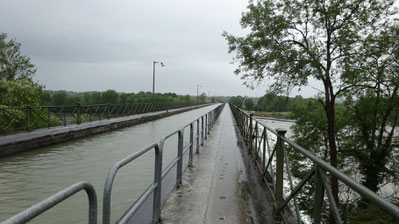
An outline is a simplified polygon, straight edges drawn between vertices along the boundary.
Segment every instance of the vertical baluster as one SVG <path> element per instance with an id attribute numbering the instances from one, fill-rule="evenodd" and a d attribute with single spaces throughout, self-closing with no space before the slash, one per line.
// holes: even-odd
<path id="1" fill-rule="evenodd" d="M 193 148 L 194 140 L 193 142 L 194 138 L 194 123 L 191 123 L 190 126 L 190 141 L 189 156 L 189 162 L 188 166 L 190 167 L 192 166 L 193 156 Z"/>
<path id="2" fill-rule="evenodd" d="M 81 104 L 79 101 L 76 105 L 77 109 L 77 122 L 76 120 L 77 124 L 81 124 Z"/>
<path id="3" fill-rule="evenodd" d="M 284 143 L 282 139 L 287 131 L 284 129 L 276 129 L 278 136 L 277 134 L 277 139 L 276 148 L 277 146 L 276 153 L 276 173 L 275 194 L 275 201 L 274 205 L 275 211 L 277 217 L 280 218 L 280 211 L 275 210 L 280 207 L 282 204 L 284 200 L 283 199 L 283 182 L 284 162 Z"/>
<path id="4" fill-rule="evenodd" d="M 200 120 L 198 117 L 197 122 L 197 131 L 196 135 L 198 136 L 196 136 L 197 140 L 196 141 L 197 145 L 196 149 L 196 153 L 199 154 L 199 142 L 200 138 L 199 140 L 200 134 Z"/>
<path id="5" fill-rule="evenodd" d="M 313 223 L 317 224 L 321 223 L 321 219 L 322 209 L 324 198 L 324 187 L 322 181 L 320 172 L 319 167 L 315 164 L 315 192 L 314 211 L 314 221 Z"/>
<path id="6" fill-rule="evenodd" d="M 154 180 L 154 184 L 156 184 L 156 188 L 154 192 L 153 203 L 153 223 L 158 223 L 160 217 L 161 211 L 161 203 L 162 183 L 162 162 L 163 150 L 164 142 L 163 139 L 159 145 L 155 145 L 155 159 Z"/>
<path id="7" fill-rule="evenodd" d="M 176 187 L 180 187 L 181 183 L 182 183 L 183 159 L 183 152 L 184 134 L 184 128 L 182 128 L 178 133 L 178 156 L 177 169 L 176 186 Z"/>

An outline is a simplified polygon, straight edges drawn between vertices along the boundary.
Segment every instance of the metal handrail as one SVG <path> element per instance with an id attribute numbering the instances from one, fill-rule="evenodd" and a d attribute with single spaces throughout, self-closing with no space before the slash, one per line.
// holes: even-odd
<path id="1" fill-rule="evenodd" d="M 3 224 L 20 224 L 25 223 L 29 221 L 38 216 L 49 209 L 82 190 L 85 190 L 88 196 L 89 206 L 89 219 L 88 224 L 97 224 L 97 199 L 95 190 L 93 186 L 87 182 L 83 181 L 74 184 L 34 205 L 0 223 Z"/>
<path id="2" fill-rule="evenodd" d="M 103 198 L 103 224 L 110 224 L 111 208 L 111 195 L 113 182 L 119 169 L 151 150 L 155 148 L 155 160 L 154 164 L 155 168 L 154 175 L 154 181 L 130 207 L 119 220 L 118 223 L 127 223 L 150 196 L 154 192 L 152 217 L 153 223 L 156 223 L 160 217 L 162 203 L 161 199 L 162 185 L 162 180 L 171 170 L 177 163 L 176 187 L 180 186 L 182 182 L 183 165 L 184 133 L 185 127 L 190 126 L 190 141 L 189 145 L 190 149 L 189 166 L 192 162 L 194 142 L 194 123 L 197 123 L 197 135 L 195 136 L 197 139 L 197 154 L 199 147 L 199 141 L 201 138 L 201 145 L 209 133 L 209 129 L 218 117 L 224 105 L 223 103 L 211 111 L 189 123 L 180 129 L 165 136 L 161 139 L 159 144 L 154 143 L 119 161 L 112 166 L 108 173 L 104 187 Z M 164 144 L 166 140 L 178 133 L 178 154 L 166 168 L 165 170 L 162 170 Z M 202 124 L 201 129 L 200 128 L 200 119 Z"/>
<path id="3" fill-rule="evenodd" d="M 158 111 L 168 110 L 196 105 L 198 105 L 191 102 L 183 102 L 179 103 L 173 102 L 163 102 L 159 103 L 145 103 L 123 104 L 101 104 L 83 105 L 79 103 L 72 105 L 44 106 L 30 106 L 8 107 L 0 107 L 0 134 L 11 133 L 17 131 L 28 130 L 28 131 L 39 128 L 46 127 L 50 128 L 56 126 L 72 124 L 80 124 L 84 122 L 90 122 L 94 120 L 110 119 L 111 118 Z"/>
<path id="4" fill-rule="evenodd" d="M 305 149 L 289 139 L 285 137 L 285 130 L 274 129 L 258 120 L 234 105 L 230 104 L 238 126 L 242 133 L 250 151 L 257 154 L 255 156 L 257 163 L 259 157 L 261 161 L 261 165 L 257 164 L 264 176 L 265 175 L 274 155 L 276 158 L 276 174 L 272 175 L 272 180 L 276 182 L 273 188 L 275 189 L 274 196 L 276 201 L 274 207 L 277 215 L 281 215 L 281 212 L 291 199 L 295 200 L 295 196 L 306 182 L 314 175 L 316 176 L 315 218 L 314 223 L 320 223 L 321 219 L 321 212 L 317 212 L 321 208 L 323 203 L 324 191 L 326 191 L 327 196 L 334 218 L 337 223 L 342 223 L 336 203 L 332 195 L 331 190 L 326 179 L 325 172 L 327 172 L 331 175 L 336 178 L 363 197 L 394 218 L 399 221 L 399 208 L 349 177 L 315 155 L 311 152 Z M 285 144 L 289 145 L 295 150 L 313 162 L 314 167 L 302 181 L 293 189 L 291 175 L 289 171 L 288 173 L 291 189 L 291 193 L 285 201 L 283 198 L 283 168 L 285 163 L 287 169 L 289 165 L 289 161 L 284 151 Z M 263 142 L 263 157 L 258 156 L 260 150 L 253 150 L 261 147 L 261 143 L 257 141 L 258 135 L 258 126 L 263 126 L 262 139 L 267 138 L 267 132 L 271 132 L 277 136 L 277 141 L 276 146 L 271 153 L 269 148 Z M 266 148 L 270 154 L 267 164 L 265 160 Z M 295 206 L 298 206 L 295 201 Z M 297 220 L 300 224 L 300 219 Z"/>

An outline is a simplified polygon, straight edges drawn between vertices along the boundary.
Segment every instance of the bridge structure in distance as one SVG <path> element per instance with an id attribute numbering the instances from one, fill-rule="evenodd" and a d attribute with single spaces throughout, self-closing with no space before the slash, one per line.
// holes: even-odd
<path id="1" fill-rule="evenodd" d="M 95 189 L 90 183 L 83 181 L 74 184 L 15 215 L 1 222 L 2 224 L 17 223 L 25 223 L 80 191 L 86 191 L 89 200 L 88 223 L 111 223 L 112 208 L 111 204 L 113 183 L 122 167 L 149 153 L 154 154 L 154 165 L 153 181 L 137 200 L 132 202 L 121 217 L 117 218 L 117 223 L 303 223 L 296 198 L 302 187 L 311 180 L 315 184 L 314 215 L 310 219 L 312 223 L 321 223 L 323 204 L 327 204 L 334 216 L 336 223 L 343 223 L 336 203 L 332 195 L 327 176 L 331 175 L 388 214 L 395 220 L 399 219 L 399 208 L 380 197 L 308 151 L 285 137 L 286 130 L 271 128 L 236 106 L 227 104 L 219 104 L 210 111 L 177 130 L 128 156 L 115 163 L 109 171 L 106 178 L 102 198 L 102 208 L 98 208 L 99 189 Z M 294 182 L 287 153 L 288 148 L 301 154 L 313 164 L 304 179 Z M 165 141 L 177 137 L 176 156 L 170 164 L 163 164 L 163 152 Z M 146 115 L 136 117 L 144 122 Z"/>

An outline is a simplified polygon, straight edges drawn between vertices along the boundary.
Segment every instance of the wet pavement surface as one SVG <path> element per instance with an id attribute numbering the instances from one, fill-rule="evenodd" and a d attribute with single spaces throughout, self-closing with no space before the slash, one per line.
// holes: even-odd
<path id="1" fill-rule="evenodd" d="M 251 159 L 234 123 L 230 108 L 226 105 L 224 109 L 200 151 L 200 154 L 194 157 L 193 163 L 193 167 L 188 167 L 184 174 L 182 187 L 173 192 L 162 209 L 161 219 L 161 223 L 264 223 L 275 223 L 273 216 L 272 197 L 262 182 L 260 177 Z"/>

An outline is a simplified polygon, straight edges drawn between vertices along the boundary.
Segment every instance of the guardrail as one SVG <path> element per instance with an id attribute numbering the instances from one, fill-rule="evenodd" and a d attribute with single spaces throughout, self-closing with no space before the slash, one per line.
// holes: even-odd
<path id="1" fill-rule="evenodd" d="M 158 111 L 175 109 L 195 105 L 197 105 L 191 102 L 175 103 L 147 103 L 125 104 L 106 104 L 82 105 L 78 103 L 75 105 L 49 106 L 35 106 L 13 107 L 0 107 L 0 134 L 12 133 L 17 131 L 30 130 L 46 127 L 50 128 L 56 126 L 74 124 L 79 124 L 83 122 L 89 122 L 97 120 L 109 119 L 116 117 L 132 115 Z"/>
<path id="2" fill-rule="evenodd" d="M 169 134 L 161 139 L 159 144 L 154 143 L 119 161 L 112 166 L 108 173 L 104 187 L 103 198 L 103 224 L 109 224 L 111 215 L 111 198 L 112 186 L 116 175 L 119 169 L 148 152 L 154 150 L 155 154 L 154 169 L 155 167 L 153 182 L 122 216 L 118 221 L 119 224 L 127 223 L 150 196 L 154 193 L 153 200 L 152 222 L 155 223 L 159 221 L 162 203 L 161 195 L 162 189 L 162 181 L 171 170 L 173 167 L 177 166 L 176 181 L 175 187 L 179 187 L 182 182 L 183 164 L 183 155 L 189 150 L 189 159 L 188 166 L 191 166 L 194 150 L 194 144 L 196 148 L 196 153 L 199 153 L 199 147 L 207 137 L 208 134 L 214 123 L 217 119 L 224 105 L 223 103 L 213 110 L 195 120 L 189 124 L 176 131 Z M 176 134 L 178 135 L 177 157 L 162 171 L 164 142 Z M 186 127 L 190 127 L 190 139 L 188 144 L 184 146 L 184 131 Z M 194 127 L 195 123 L 197 128 L 196 134 L 194 137 Z"/>
<path id="3" fill-rule="evenodd" d="M 74 184 L 59 192 L 36 204 L 0 223 L 3 224 L 20 224 L 25 223 L 29 221 L 38 216 L 49 209 L 82 190 L 85 190 L 88 196 L 89 206 L 89 219 L 88 224 L 97 224 L 97 199 L 95 190 L 91 184 L 87 182 L 82 181 Z"/>
<path id="4" fill-rule="evenodd" d="M 326 195 L 336 223 L 343 223 L 335 200 L 326 177 L 326 172 L 333 176 L 360 195 L 391 216 L 396 220 L 399 220 L 399 208 L 393 204 L 385 200 L 364 186 L 358 183 L 312 153 L 285 137 L 286 130 L 282 129 L 274 129 L 264 124 L 252 116 L 231 104 L 230 105 L 238 127 L 239 128 L 248 147 L 249 152 L 255 157 L 255 161 L 264 178 L 269 177 L 273 186 L 274 192 L 269 188 L 273 195 L 275 201 L 274 206 L 275 213 L 279 218 L 284 219 L 283 212 L 284 209 L 293 199 L 294 209 L 298 223 L 302 223 L 301 216 L 296 199 L 296 196 L 303 186 L 314 176 L 315 186 L 314 214 L 312 223 L 321 223 L 322 208 L 324 201 L 324 195 Z M 294 187 L 289 158 L 286 152 L 286 144 L 295 150 L 313 163 L 313 166 L 304 178 Z M 286 169 L 285 173 L 288 180 L 291 191 L 285 200 L 283 196 L 284 178 L 284 164 Z M 278 138 L 274 148 L 269 142 L 269 134 L 273 134 Z M 272 164 L 274 162 L 275 172 Z"/>

